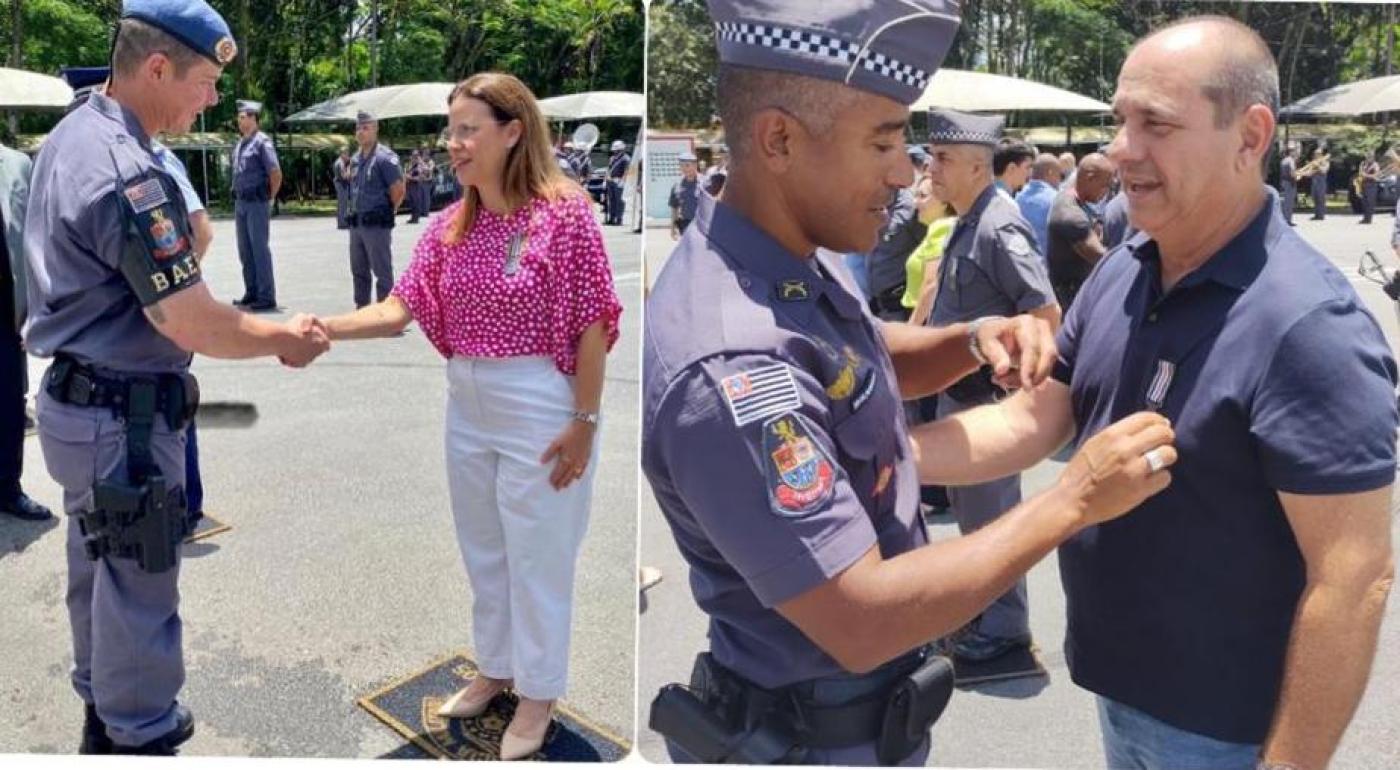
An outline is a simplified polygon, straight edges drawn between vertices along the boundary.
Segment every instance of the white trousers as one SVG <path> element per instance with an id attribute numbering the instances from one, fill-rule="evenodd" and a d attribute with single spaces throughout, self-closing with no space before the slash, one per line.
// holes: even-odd
<path id="1" fill-rule="evenodd" d="M 587 523 L 599 442 L 596 435 L 586 475 L 557 492 L 548 481 L 556 460 L 541 464 L 540 456 L 569 423 L 573 406 L 573 385 L 546 356 L 501 359 L 454 358 L 447 363 L 448 393 L 445 446 L 449 486 L 457 537 L 474 596 L 472 615 L 473 642 L 481 671 L 491 678 L 514 678 L 516 691 L 526 697 L 540 700 L 561 698 L 566 688 L 575 565 Z"/>

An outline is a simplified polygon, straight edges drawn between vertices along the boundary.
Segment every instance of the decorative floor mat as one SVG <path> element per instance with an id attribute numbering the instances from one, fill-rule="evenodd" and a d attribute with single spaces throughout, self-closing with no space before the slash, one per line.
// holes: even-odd
<path id="1" fill-rule="evenodd" d="M 231 525 L 226 524 L 204 513 L 197 524 L 194 532 L 184 540 L 186 544 L 197 542 L 232 529 Z"/>
<path id="2" fill-rule="evenodd" d="M 443 718 L 437 715 L 437 708 L 478 674 L 478 668 L 467 655 L 458 653 L 437 662 L 357 701 L 360 706 L 423 751 L 421 758 L 472 760 L 498 760 L 501 737 L 514 712 L 516 697 L 509 693 L 497 697 L 482 716 L 470 719 Z M 554 721 L 544 748 L 530 759 L 557 762 L 618 762 L 630 752 L 631 744 L 565 706 L 556 705 Z M 410 758 L 416 755 L 401 748 L 391 754 L 397 758 Z"/>
<path id="3" fill-rule="evenodd" d="M 991 660 L 983 662 L 974 662 L 954 656 L 952 658 L 955 675 L 955 686 L 962 687 L 985 683 L 1049 675 L 1039 658 L 1038 649 L 1033 645 L 1029 647 L 1021 647 Z"/>

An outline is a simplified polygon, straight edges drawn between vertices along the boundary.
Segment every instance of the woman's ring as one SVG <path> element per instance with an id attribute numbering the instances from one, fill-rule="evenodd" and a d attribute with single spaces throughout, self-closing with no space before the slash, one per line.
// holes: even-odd
<path id="1" fill-rule="evenodd" d="M 1143 457 L 1147 462 L 1150 473 L 1155 473 L 1161 470 L 1165 467 L 1165 463 L 1158 451 L 1159 450 L 1155 448 L 1144 453 Z"/>

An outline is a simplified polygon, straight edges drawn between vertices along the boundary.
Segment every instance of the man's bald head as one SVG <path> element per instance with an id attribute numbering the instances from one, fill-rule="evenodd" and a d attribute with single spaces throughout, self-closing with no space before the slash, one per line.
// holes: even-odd
<path id="1" fill-rule="evenodd" d="M 1203 96 L 1213 104 L 1216 128 L 1224 128 L 1251 105 L 1262 104 L 1276 117 L 1279 111 L 1280 94 L 1277 64 L 1265 41 L 1253 30 L 1236 20 L 1222 16 L 1201 16 L 1178 21 L 1155 31 L 1138 42 L 1129 53 L 1129 57 L 1138 50 L 1154 47 L 1181 54 L 1183 59 L 1202 63 L 1207 67 L 1200 85 Z"/>
<path id="2" fill-rule="evenodd" d="M 1090 153 L 1080 160 L 1075 181 L 1075 186 L 1081 200 L 1094 201 L 1101 199 L 1111 186 L 1114 173 L 1114 167 L 1107 157 L 1099 153 Z"/>
<path id="3" fill-rule="evenodd" d="M 1060 160 L 1054 155 L 1049 153 L 1040 153 L 1035 159 L 1032 165 L 1031 174 L 1032 179 L 1045 181 L 1053 185 L 1058 185 L 1063 177 L 1063 171 L 1060 164 Z"/>

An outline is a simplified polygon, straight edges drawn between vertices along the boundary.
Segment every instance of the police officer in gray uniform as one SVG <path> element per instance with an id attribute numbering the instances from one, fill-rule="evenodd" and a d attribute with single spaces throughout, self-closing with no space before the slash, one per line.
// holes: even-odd
<path id="1" fill-rule="evenodd" d="M 73 642 L 72 684 L 86 706 L 80 753 L 170 754 L 193 733 L 193 717 L 176 699 L 184 679 L 178 594 L 179 544 L 189 529 L 184 496 L 184 429 L 197 404 L 197 385 L 188 373 L 191 351 L 226 359 L 278 354 L 288 364 L 304 365 L 329 346 L 323 330 L 313 318 L 297 317 L 284 326 L 249 318 L 214 299 L 203 282 L 180 189 L 152 154 L 149 132 L 187 132 L 200 111 L 218 100 L 213 84 L 237 51 L 225 21 L 202 0 L 126 0 L 116 34 L 111 85 L 68 114 L 50 133 L 34 164 L 25 240 L 29 268 L 27 349 L 36 356 L 55 359 L 44 378 L 37 409 L 40 442 L 48 470 L 63 491 L 67 533 L 67 602 Z"/>
<path id="2" fill-rule="evenodd" d="M 620 140 L 614 140 L 611 145 L 611 154 L 608 165 L 606 186 L 607 200 L 605 225 L 622 225 L 625 206 L 623 190 L 626 175 L 632 159 L 627 152 L 626 144 Z"/>
<path id="3" fill-rule="evenodd" d="M 1281 210 L 1285 221 L 1288 225 L 1293 226 L 1293 215 L 1297 199 L 1297 147 L 1290 142 L 1287 146 L 1280 164 L 1279 195 Z"/>
<path id="4" fill-rule="evenodd" d="M 357 309 L 370 303 L 371 275 L 375 285 L 375 301 L 384 301 L 394 284 L 391 244 L 391 235 L 396 213 L 406 194 L 406 186 L 399 159 L 392 150 L 378 142 L 378 122 L 370 113 L 362 111 L 357 114 L 356 137 L 360 149 L 352 158 L 352 177 L 348 219 L 350 226 L 350 262 L 353 284 L 353 298 Z"/>
<path id="5" fill-rule="evenodd" d="M 668 205 L 672 213 L 672 226 L 671 231 L 673 239 L 678 239 L 687 229 L 695 216 L 699 200 L 700 184 L 698 173 L 697 157 L 691 151 L 684 151 L 677 158 L 683 177 L 674 183 L 668 198 Z"/>
<path id="6" fill-rule="evenodd" d="M 1060 314 L 1043 259 L 1035 248 L 1033 231 L 1014 202 L 997 191 L 992 174 L 993 153 L 1001 139 L 1002 117 L 980 116 L 940 109 L 930 111 L 930 176 L 935 196 L 952 204 L 959 218 L 941 259 L 938 290 L 928 324 L 935 327 L 968 322 L 987 316 L 1033 313 L 1058 327 Z M 1025 582 L 1021 580 L 982 614 L 981 618 L 953 640 L 953 653 L 960 658 L 983 663 L 1030 644 Z M 1021 502 L 1020 476 L 1012 475 L 977 485 L 948 488 L 950 507 L 962 533 L 974 532 Z M 978 405 L 995 402 L 1003 393 L 984 367 L 957 382 L 940 396 L 937 415 L 941 418 Z"/>
<path id="7" fill-rule="evenodd" d="M 348 229 L 347 218 L 352 165 L 349 147 L 342 147 L 338 157 L 332 166 L 333 185 L 336 193 L 337 203 L 337 229 Z"/>
<path id="8" fill-rule="evenodd" d="M 259 130 L 258 120 L 262 109 L 262 103 L 240 99 L 237 104 L 237 121 L 241 138 L 234 148 L 232 166 L 237 248 L 245 285 L 244 296 L 233 304 L 255 312 L 277 309 L 270 240 L 271 201 L 275 200 L 283 179 L 277 154 L 270 138 Z"/>
<path id="9" fill-rule="evenodd" d="M 700 608 L 710 616 L 710 650 L 697 659 L 689 687 L 666 686 L 653 702 L 649 721 L 678 760 L 921 765 L 929 753 L 928 731 L 952 692 L 947 659 L 928 654 L 928 643 L 970 619 L 1069 533 L 1047 526 L 1062 510 L 1049 491 L 976 535 L 929 547 L 918 514 L 919 475 L 900 400 L 937 390 L 990 358 L 1001 375 L 1010 375 L 1008 354 L 1022 359 L 1021 383 L 1043 380 L 1052 357 L 1048 323 L 1028 316 L 934 329 L 875 321 L 849 284 L 839 254 L 873 248 L 888 195 L 914 181 L 902 144 L 910 105 L 922 92 L 952 41 L 959 20 L 952 0 L 874 0 L 838 2 L 709 0 L 719 48 L 719 107 L 733 158 L 723 202 L 702 194 L 696 217 L 668 261 L 648 300 L 643 367 L 642 467 L 691 572 L 690 584 Z M 853 172 L 840 199 L 812 193 L 831 159 Z M 960 464 L 968 481 L 996 472 L 970 461 Z M 1089 464 L 1077 456 L 1067 472 L 1082 480 Z M 1094 501 L 1095 516 L 1122 512 Z M 1104 471 L 1114 466 L 1097 457 L 1091 465 Z"/>

